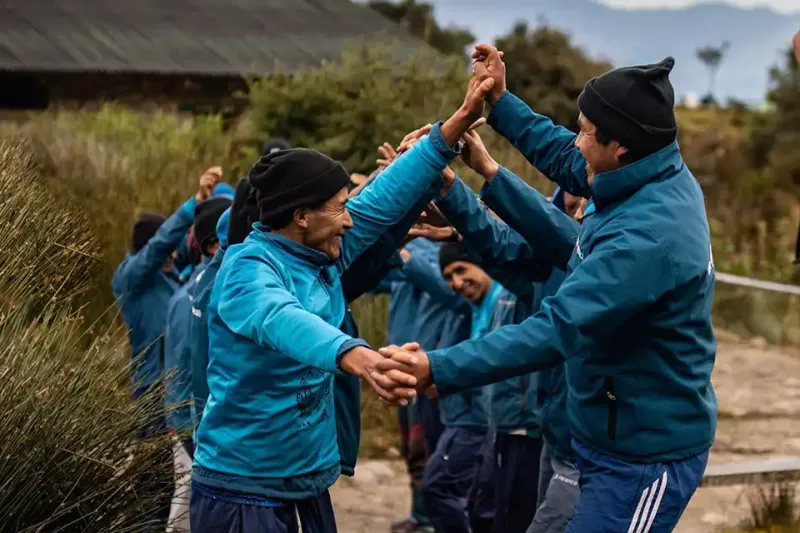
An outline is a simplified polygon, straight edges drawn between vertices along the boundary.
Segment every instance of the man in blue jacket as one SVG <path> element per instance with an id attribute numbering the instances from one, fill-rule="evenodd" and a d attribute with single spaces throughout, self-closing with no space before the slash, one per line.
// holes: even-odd
<path id="1" fill-rule="evenodd" d="M 351 263 L 393 225 L 441 179 L 441 172 L 456 155 L 457 142 L 480 115 L 485 94 L 494 82 L 472 83 L 463 107 L 445 123 L 433 126 L 429 133 L 376 177 L 374 183 L 348 202 L 349 175 L 339 164 L 317 152 L 301 149 L 278 152 L 261 158 L 249 172 L 250 185 L 256 190 L 261 222 L 242 244 L 229 248 L 216 280 L 209 307 L 209 397 L 198 432 L 192 486 L 191 523 L 193 532 L 246 530 L 257 526 L 266 531 L 296 531 L 298 513 L 305 532 L 336 531 L 328 489 L 338 477 L 341 469 L 333 410 L 332 384 L 334 375 L 345 373 L 365 378 L 387 402 L 405 401 L 414 395 L 414 390 L 385 390 L 398 381 L 412 387 L 417 382 L 397 368 L 388 375 L 375 373 L 374 366 L 388 363 L 359 340 L 339 331 L 346 309 L 339 278 Z"/>
<path id="2" fill-rule="evenodd" d="M 435 383 L 441 395 L 550 367 L 567 360 L 568 412 L 581 478 L 581 492 L 569 532 L 672 531 L 701 480 L 716 429 L 716 399 L 710 378 L 717 349 L 710 317 L 714 284 L 714 267 L 702 191 L 680 156 L 674 112 L 674 93 L 668 77 L 674 63 L 671 57 L 658 64 L 618 69 L 590 81 L 579 99 L 581 133 L 577 136 L 533 115 L 527 107 L 505 91 L 502 57 L 494 47 L 481 45 L 476 52 L 475 78 L 496 80 L 489 99 L 494 103 L 490 125 L 517 129 L 517 143 L 537 146 L 526 155 L 568 191 L 593 197 L 572 252 L 565 281 L 553 297 L 545 299 L 539 312 L 519 325 L 503 327 L 478 340 L 428 354 L 392 348 L 383 351 L 397 361 L 416 362 L 415 371 L 422 387 Z"/>
<path id="3" fill-rule="evenodd" d="M 491 512 L 480 517 L 490 520 L 473 520 L 472 530 L 515 531 L 526 531 L 536 511 L 538 481 L 535 474 L 539 468 L 540 432 L 540 384 L 530 374 L 490 385 L 490 417 L 497 432 L 496 444 L 492 448 L 488 465 L 497 465 L 494 483 L 496 488 L 490 491 L 493 498 Z M 480 257 L 481 264 L 491 269 L 492 276 L 506 286 L 495 308 L 491 329 L 521 322 L 533 313 L 541 296 L 541 280 L 561 273 L 535 251 L 551 231 L 535 233 L 530 243 L 488 210 L 461 180 L 456 179 L 436 201 L 445 216 L 456 228 L 471 251 Z M 482 144 L 468 141 L 462 153 L 470 166 L 480 174 L 487 162 L 492 161 Z M 436 238 L 440 231 L 422 225 L 411 230 L 413 235 L 423 234 Z M 521 217 L 539 222 L 550 217 L 528 209 Z M 471 490 L 470 501 L 479 492 L 486 488 L 478 485 Z M 479 138 L 474 131 L 465 135 L 467 139 Z M 556 200 L 560 206 L 562 194 L 556 193 Z M 488 205 L 492 197 L 485 197 Z"/>
<path id="4" fill-rule="evenodd" d="M 427 460 L 422 466 L 421 472 L 408 468 L 412 478 L 412 489 L 421 489 L 416 503 L 422 503 L 424 514 L 412 507 L 412 517 L 406 525 L 406 532 L 422 528 L 420 516 L 430 519 L 436 531 L 465 531 L 467 527 L 465 511 L 466 498 L 479 450 L 451 438 L 454 432 L 466 432 L 469 437 L 477 426 L 480 436 L 485 436 L 486 430 L 485 408 L 481 402 L 474 405 L 479 414 L 473 417 L 464 402 L 454 403 L 452 398 L 438 401 L 439 424 L 444 424 L 444 433 L 434 440 L 430 438 L 430 424 L 423 425 L 424 440 L 431 442 Z M 403 249 L 403 265 L 399 273 L 403 281 L 393 283 L 393 299 L 397 287 L 416 295 L 417 307 L 413 315 L 406 318 L 412 327 L 405 326 L 406 337 L 396 340 L 402 343 L 417 339 L 421 346 L 433 349 L 451 346 L 469 337 L 472 308 L 468 301 L 450 288 L 442 278 L 439 263 L 440 244 L 425 239 L 412 239 Z M 448 449 L 450 461 L 445 460 L 442 450 L 442 438 L 447 435 L 450 443 Z M 397 316 L 390 323 L 403 323 Z M 424 398 L 428 403 L 435 400 Z"/>
<path id="5" fill-rule="evenodd" d="M 165 386 L 165 405 L 168 410 L 167 424 L 170 432 L 174 436 L 173 455 L 175 470 L 175 487 L 169 515 L 168 531 L 189 532 L 189 487 L 194 446 L 191 434 L 193 427 L 191 412 L 192 388 L 190 341 L 190 323 L 192 302 L 195 292 L 197 276 L 200 275 L 219 245 L 216 232 L 217 223 L 232 201 L 224 197 L 216 197 L 197 204 L 194 216 L 193 233 L 205 260 L 196 267 L 186 284 L 180 287 L 170 299 L 167 315 L 167 324 L 164 337 L 166 381 Z"/>
<path id="6" fill-rule="evenodd" d="M 151 401 L 155 409 L 161 411 L 163 404 L 163 399 L 154 386 L 163 374 L 163 336 L 167 319 L 166 315 L 170 299 L 179 286 L 173 267 L 173 255 L 193 223 L 195 205 L 207 199 L 222 176 L 220 167 L 212 167 L 201 176 L 198 192 L 187 201 L 167 220 L 156 214 L 142 214 L 133 227 L 132 249 L 118 267 L 112 279 L 112 291 L 121 309 L 123 318 L 129 330 L 132 360 L 131 368 L 132 392 L 133 399 L 139 399 L 151 390 Z M 157 418 L 140 432 L 141 438 L 148 438 L 164 429 L 164 418 Z"/>
<path id="7" fill-rule="evenodd" d="M 465 135 L 466 143 L 462 155 L 471 168 L 490 183 L 482 191 L 482 201 L 509 225 L 501 224 L 487 213 L 487 209 L 477 201 L 463 182 L 457 181 L 449 188 L 447 194 L 437 200 L 437 204 L 462 235 L 471 248 L 480 254 L 482 262 L 495 265 L 495 271 L 508 287 L 518 287 L 522 283 L 523 290 L 516 289 L 517 305 L 513 324 L 520 322 L 538 310 L 543 298 L 554 295 L 564 278 L 567 265 L 579 228 L 578 221 L 593 211 L 584 209 L 584 201 L 559 188 L 553 195 L 552 203 L 496 162 L 487 151 L 478 133 L 470 132 Z M 538 498 L 535 507 L 536 512 L 528 533 L 561 533 L 573 516 L 573 510 L 579 494 L 579 473 L 571 446 L 571 435 L 565 415 L 567 406 L 567 389 L 564 377 L 565 363 L 538 373 L 536 402 L 544 441 L 539 474 Z M 523 282 L 532 279 L 531 272 L 539 279 L 533 286 L 532 300 Z"/>
<path id="8" fill-rule="evenodd" d="M 192 397 L 193 424 L 195 431 L 200 422 L 208 395 L 206 372 L 208 364 L 208 330 L 207 309 L 211 296 L 212 288 L 228 246 L 241 243 L 249 233 L 253 224 L 258 220 L 258 207 L 249 203 L 250 189 L 248 180 L 244 178 L 237 183 L 230 210 L 220 218 L 220 222 L 227 222 L 217 226 L 217 239 L 219 244 L 216 248 L 213 258 L 209 261 L 207 267 L 197 276 L 194 298 L 192 304 L 190 328 L 190 346 L 192 370 Z"/>
<path id="9" fill-rule="evenodd" d="M 386 291 L 387 285 L 391 295 L 389 312 L 388 337 L 390 343 L 401 345 L 415 340 L 432 349 L 451 346 L 469 338 L 469 305 L 460 297 L 450 291 L 442 281 L 438 268 L 438 255 L 439 245 L 426 239 L 413 239 L 405 245 L 402 252 L 403 262 L 385 278 L 380 287 Z M 411 533 L 425 530 L 431 523 L 423 491 L 423 479 L 427 461 L 436 448 L 443 429 L 442 417 L 437 400 L 420 395 L 410 405 L 398 407 L 398 419 L 401 430 L 402 452 L 410 478 L 411 494 L 411 512 L 408 518 L 392 525 L 391 531 L 395 533 Z M 431 269 L 440 283 L 434 283 L 434 295 L 425 291 L 432 289 L 428 277 Z M 464 305 L 461 309 L 452 309 L 455 299 Z"/>

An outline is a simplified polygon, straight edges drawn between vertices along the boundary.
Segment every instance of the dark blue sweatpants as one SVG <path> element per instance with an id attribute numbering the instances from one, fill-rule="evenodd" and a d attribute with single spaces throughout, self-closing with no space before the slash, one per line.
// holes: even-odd
<path id="1" fill-rule="evenodd" d="M 426 455 L 429 456 L 435 451 L 439 440 L 444 430 L 438 405 L 438 400 L 432 400 L 423 394 L 417 397 L 415 402 L 418 410 L 418 419 L 422 425 L 426 449 Z"/>
<path id="2" fill-rule="evenodd" d="M 428 514 L 434 526 L 436 533 L 469 533 L 470 529 L 466 510 L 468 493 L 480 464 L 481 452 L 486 439 L 486 433 L 465 428 L 446 427 L 440 438 L 435 451 L 426 465 L 423 483 L 423 493 Z"/>
<path id="3" fill-rule="evenodd" d="M 190 509 L 190 525 L 192 533 L 298 533 L 301 524 L 303 533 L 337 533 L 335 518 L 328 491 L 315 498 L 293 501 L 269 501 L 262 499 L 251 499 L 244 495 L 222 494 L 216 491 L 210 492 L 198 484 L 193 482 L 192 487 Z"/>
<path id="4" fill-rule="evenodd" d="M 468 515 L 472 533 L 491 533 L 494 521 L 496 503 L 495 486 L 496 488 L 495 433 L 490 433 L 485 440 L 481 455 L 479 468 L 469 492 L 468 501 Z"/>
<path id="5" fill-rule="evenodd" d="M 525 533 L 535 517 L 538 492 L 540 460 L 542 448 L 542 439 L 521 435 L 513 435 L 506 433 L 498 433 L 495 442 L 495 494 L 496 502 L 493 531 L 497 533 Z"/>
<path id="6" fill-rule="evenodd" d="M 701 480 L 708 461 L 709 451 L 679 461 L 647 464 L 631 463 L 604 454 L 584 444 L 573 441 L 573 448 L 577 455 L 577 462 L 580 473 L 580 494 L 573 518 L 566 529 L 566 533 L 609 533 L 630 532 L 667 533 L 673 531 Z"/>

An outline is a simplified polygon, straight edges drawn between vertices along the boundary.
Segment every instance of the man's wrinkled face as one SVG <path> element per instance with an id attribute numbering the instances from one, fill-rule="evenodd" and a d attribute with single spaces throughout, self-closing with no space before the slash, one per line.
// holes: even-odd
<path id="1" fill-rule="evenodd" d="M 485 271 L 476 265 L 468 262 L 460 261 L 456 261 L 447 265 L 442 272 L 444 278 L 451 289 L 463 296 L 473 304 L 478 303 L 485 295 L 491 286 L 492 280 Z"/>
<path id="2" fill-rule="evenodd" d="M 301 222 L 299 222 L 303 230 L 303 244 L 324 253 L 333 261 L 338 260 L 341 252 L 341 241 L 347 230 L 353 228 L 353 221 L 345 206 L 348 199 L 348 190 L 346 186 L 320 207 L 316 209 L 305 209 L 300 216 Z"/>
<path id="3" fill-rule="evenodd" d="M 596 137 L 597 131 L 597 127 L 592 123 L 581 113 L 578 122 L 580 127 L 580 131 L 575 141 L 575 145 L 579 150 L 587 163 L 587 173 L 589 186 L 593 183 L 595 174 L 616 170 L 622 166 L 619 158 L 628 151 L 616 141 L 612 141 L 605 145 L 601 144 Z"/>

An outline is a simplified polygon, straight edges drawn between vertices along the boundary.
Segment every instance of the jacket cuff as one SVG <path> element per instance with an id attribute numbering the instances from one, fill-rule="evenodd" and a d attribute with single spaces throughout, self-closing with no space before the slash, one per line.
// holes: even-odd
<path id="1" fill-rule="evenodd" d="M 441 396 L 453 394 L 459 392 L 458 389 L 445 382 L 440 382 L 439 379 L 444 379 L 444 370 L 440 362 L 440 352 L 438 351 L 428 352 L 429 365 L 430 364 L 431 379 L 436 388 L 439 395 Z"/>
<path id="2" fill-rule="evenodd" d="M 497 173 L 491 181 L 484 183 L 479 193 L 479 196 L 488 206 L 491 201 L 491 198 L 495 196 L 500 185 L 494 185 L 501 181 L 509 178 L 508 169 L 500 165 Z"/>
<path id="3" fill-rule="evenodd" d="M 190 220 L 194 221 L 194 214 L 195 208 L 197 203 L 194 197 L 190 197 L 186 202 L 184 202 L 181 206 L 178 211 L 184 218 Z"/>
<path id="4" fill-rule="evenodd" d="M 448 146 L 441 133 L 441 126 L 445 123 L 442 121 L 438 121 L 433 127 L 429 135 L 430 143 L 435 152 L 448 163 L 460 155 L 461 149 L 457 142 L 455 147 Z"/>
<path id="5" fill-rule="evenodd" d="M 496 127 L 498 123 L 502 121 L 505 116 L 516 112 L 515 108 L 518 100 L 513 94 L 506 90 L 503 94 L 491 108 L 490 114 L 487 118 L 487 122 L 492 128 Z"/>
<path id="6" fill-rule="evenodd" d="M 371 349 L 370 345 L 364 340 L 359 338 L 348 338 L 340 345 L 335 359 L 336 374 L 345 376 L 349 374 L 341 370 L 340 364 L 342 359 L 347 352 L 359 346 Z"/>

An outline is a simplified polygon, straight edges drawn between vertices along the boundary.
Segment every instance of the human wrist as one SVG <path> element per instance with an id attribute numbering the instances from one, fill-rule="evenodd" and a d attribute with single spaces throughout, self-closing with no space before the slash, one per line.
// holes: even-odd
<path id="1" fill-rule="evenodd" d="M 451 147 L 455 147 L 463 135 L 472 123 L 480 117 L 473 117 L 473 114 L 463 104 L 441 127 L 441 135 L 445 142 Z"/>
<path id="2" fill-rule="evenodd" d="M 491 182 L 498 173 L 500 169 L 500 165 L 496 161 L 492 160 L 482 168 L 480 173 L 481 175 L 487 183 L 491 183 Z"/>
<path id="3" fill-rule="evenodd" d="M 371 350 L 361 346 L 356 346 L 344 353 L 340 361 L 339 366 L 340 370 L 348 374 L 361 378 L 365 376 L 367 367 L 371 365 Z"/>

